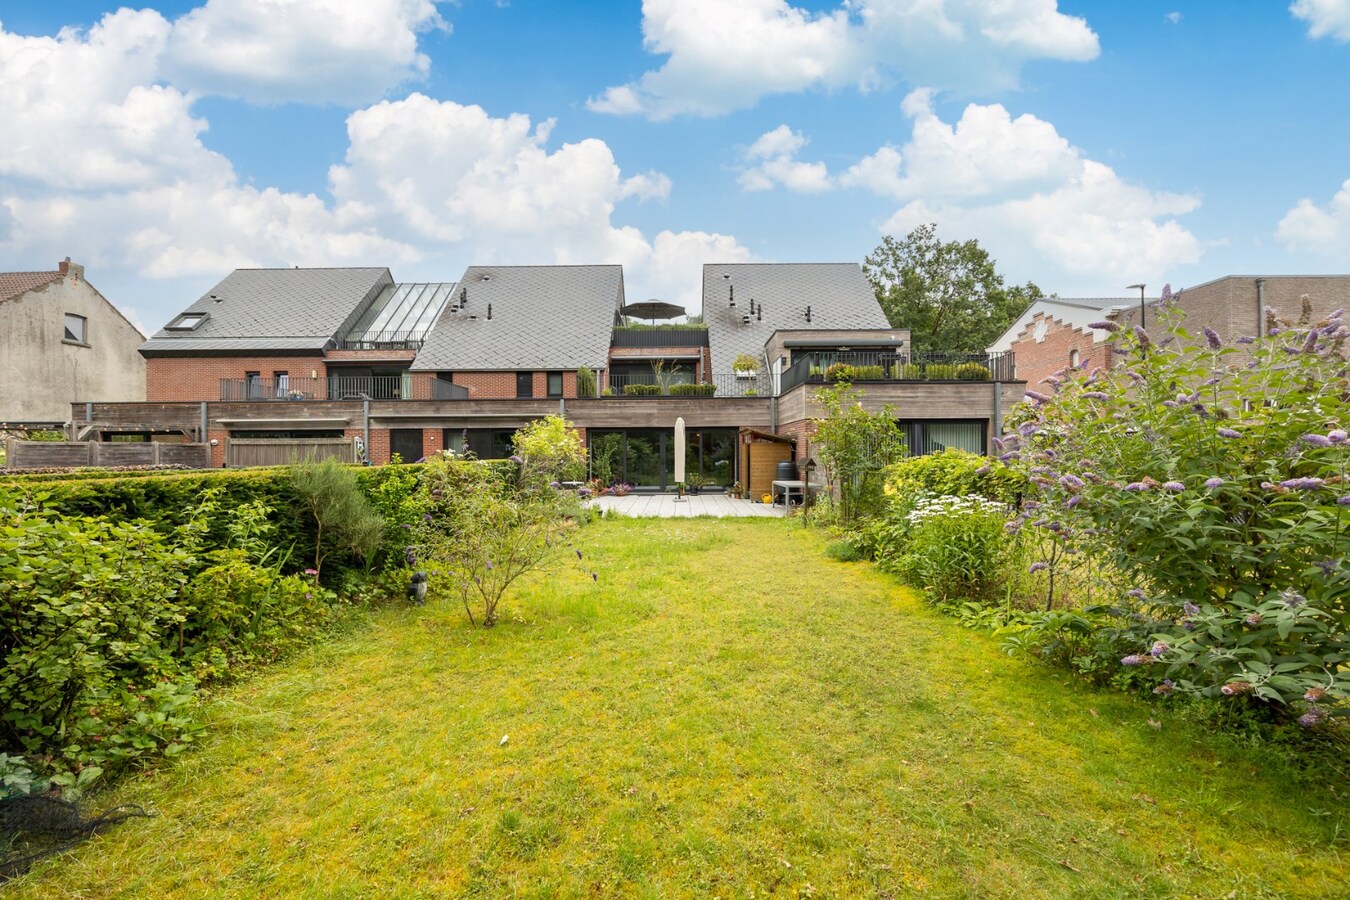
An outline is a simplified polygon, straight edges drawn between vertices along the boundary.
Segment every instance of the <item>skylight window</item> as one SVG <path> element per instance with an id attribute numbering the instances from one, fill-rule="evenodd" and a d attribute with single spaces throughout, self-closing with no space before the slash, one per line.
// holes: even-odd
<path id="1" fill-rule="evenodd" d="M 191 331 L 196 329 L 205 321 L 209 318 L 209 313 L 182 313 L 166 326 L 166 330 L 172 330 Z"/>

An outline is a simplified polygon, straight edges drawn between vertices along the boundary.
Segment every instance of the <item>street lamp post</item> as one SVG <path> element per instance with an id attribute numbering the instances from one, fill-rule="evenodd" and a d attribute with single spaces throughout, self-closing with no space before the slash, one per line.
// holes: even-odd
<path id="1" fill-rule="evenodd" d="M 1145 314 L 1145 284 L 1140 283 L 1127 286 L 1127 290 L 1139 289 L 1140 293 L 1140 327 L 1146 327 Z"/>

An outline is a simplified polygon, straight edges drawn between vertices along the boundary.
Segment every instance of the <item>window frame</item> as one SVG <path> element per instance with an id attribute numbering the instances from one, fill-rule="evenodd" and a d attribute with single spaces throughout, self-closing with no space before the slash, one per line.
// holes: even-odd
<path id="1" fill-rule="evenodd" d="M 533 399 L 535 395 L 533 383 L 534 371 L 516 372 L 516 399 Z"/>
<path id="2" fill-rule="evenodd" d="M 564 387 L 564 381 L 563 372 L 546 372 L 546 398 L 559 398 L 563 397 Z M 557 389 L 555 393 L 554 386 L 556 378 Z"/>
<path id="3" fill-rule="evenodd" d="M 87 317 L 68 312 L 63 314 L 63 342 L 83 346 L 89 346 L 88 337 L 88 321 Z M 79 324 L 79 333 L 76 337 L 70 326 L 73 319 Z"/>

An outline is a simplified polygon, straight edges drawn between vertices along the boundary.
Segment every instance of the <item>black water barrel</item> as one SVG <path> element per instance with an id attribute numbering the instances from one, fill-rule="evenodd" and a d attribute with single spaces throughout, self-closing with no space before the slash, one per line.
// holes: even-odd
<path id="1" fill-rule="evenodd" d="M 798 479 L 797 472 L 797 468 L 794 462 L 789 460 L 778 462 L 776 466 L 776 474 L 774 480 L 781 481 L 794 481 Z"/>

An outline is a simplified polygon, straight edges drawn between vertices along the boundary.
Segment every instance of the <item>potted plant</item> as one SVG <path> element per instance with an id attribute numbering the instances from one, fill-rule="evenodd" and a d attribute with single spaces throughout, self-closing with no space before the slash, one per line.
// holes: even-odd
<path id="1" fill-rule="evenodd" d="M 690 495 L 699 495 L 702 488 L 707 480 L 701 475 L 697 473 L 690 473 L 687 477 L 686 481 Z"/>
<path id="2" fill-rule="evenodd" d="M 761 362 L 759 358 L 747 353 L 741 353 L 732 362 L 733 371 L 738 378 L 755 378 L 761 370 Z"/>
<path id="3" fill-rule="evenodd" d="M 742 484 L 738 481 L 732 483 L 728 490 L 728 494 L 734 499 L 740 499 L 744 491 Z"/>

